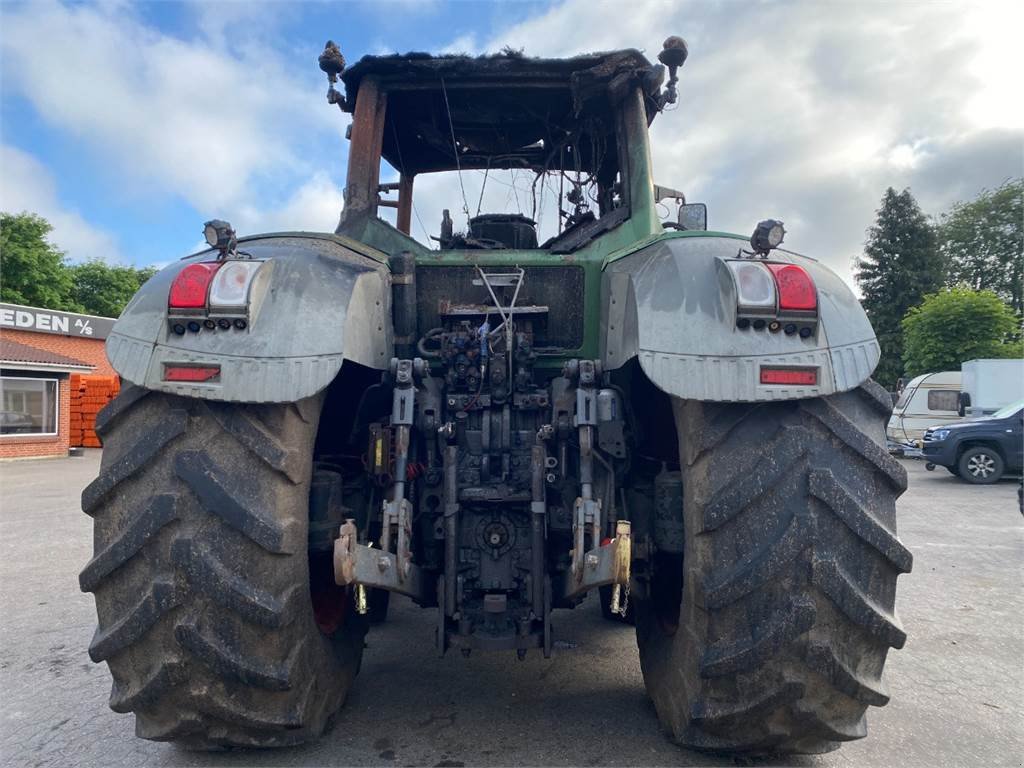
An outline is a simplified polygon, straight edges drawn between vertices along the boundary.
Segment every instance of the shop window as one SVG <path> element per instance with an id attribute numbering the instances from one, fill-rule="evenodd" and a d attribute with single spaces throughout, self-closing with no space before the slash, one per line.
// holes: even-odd
<path id="1" fill-rule="evenodd" d="M 955 412 L 958 410 L 959 396 L 959 390 L 930 390 L 928 393 L 928 410 L 933 411 L 940 411 Z"/>
<path id="2" fill-rule="evenodd" d="M 51 379 L 10 377 L 0 377 L 0 435 L 56 435 L 58 430 L 58 404 L 59 392 L 57 380 Z"/>

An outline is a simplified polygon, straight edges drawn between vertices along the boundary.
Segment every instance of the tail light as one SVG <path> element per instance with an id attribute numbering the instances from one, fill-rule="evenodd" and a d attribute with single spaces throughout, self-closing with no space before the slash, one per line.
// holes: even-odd
<path id="1" fill-rule="evenodd" d="M 792 264 L 771 263 L 766 265 L 771 272 L 778 290 L 778 306 L 781 311 L 814 311 L 817 307 L 817 298 L 815 286 L 810 276 L 802 267 Z"/>
<path id="2" fill-rule="evenodd" d="M 733 276 L 737 291 L 738 304 L 741 313 L 748 312 L 759 314 L 774 313 L 777 304 L 776 285 L 771 273 L 763 263 L 757 261 L 741 260 L 726 262 Z"/>
<path id="3" fill-rule="evenodd" d="M 209 292 L 209 302 L 211 309 L 224 310 L 244 309 L 248 305 L 250 289 L 254 279 L 262 266 L 264 262 L 256 261 L 231 261 L 224 264 L 214 277 Z"/>
<path id="4" fill-rule="evenodd" d="M 168 302 L 169 307 L 175 309 L 202 309 L 206 307 L 208 290 L 211 282 L 223 263 L 217 262 L 202 262 L 188 265 L 178 273 L 171 285 Z"/>
<path id="5" fill-rule="evenodd" d="M 219 380 L 221 370 L 219 365 L 185 365 L 165 364 L 163 380 L 173 382 L 191 382 L 196 383 L 211 382 Z"/>
<path id="6" fill-rule="evenodd" d="M 811 386 L 817 386 L 817 368 L 780 368 L 760 367 L 760 383 L 772 385 Z"/>

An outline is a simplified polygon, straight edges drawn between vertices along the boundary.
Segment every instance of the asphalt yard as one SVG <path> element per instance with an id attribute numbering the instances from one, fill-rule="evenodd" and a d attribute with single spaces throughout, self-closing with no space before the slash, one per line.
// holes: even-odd
<path id="1" fill-rule="evenodd" d="M 99 450 L 85 457 L 0 463 L 0 631 L 4 652 L 0 660 L 0 764 L 22 766 L 89 766 L 556 765 L 560 766 L 735 765 L 735 761 L 682 750 L 667 740 L 644 693 L 632 628 L 606 623 L 592 599 L 577 611 L 557 614 L 555 655 L 548 661 L 534 653 L 521 663 L 511 654 L 436 657 L 433 648 L 434 612 L 395 599 L 388 623 L 372 631 L 357 684 L 332 731 L 314 745 L 269 752 L 192 753 L 134 737 L 133 718 L 107 709 L 110 681 L 105 665 L 93 665 L 86 652 L 96 622 L 91 596 L 78 591 L 77 573 L 92 555 L 91 521 L 79 509 L 79 492 L 98 472 Z M 971 487 L 940 469 L 929 474 L 920 462 L 907 461 L 911 487 L 899 502 L 899 534 L 915 555 L 914 572 L 899 579 L 898 611 L 909 637 L 904 650 L 890 653 L 887 669 L 891 704 L 869 712 L 869 736 L 827 755 L 757 763 L 762 765 L 855 766 L 1021 765 L 1024 758 L 1024 596 L 1024 520 L 1018 510 L 1015 481 Z"/>

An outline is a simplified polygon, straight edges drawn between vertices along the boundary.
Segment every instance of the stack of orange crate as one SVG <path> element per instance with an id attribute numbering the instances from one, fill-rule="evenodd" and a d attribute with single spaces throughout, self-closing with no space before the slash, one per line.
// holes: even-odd
<path id="1" fill-rule="evenodd" d="M 101 442 L 95 431 L 96 416 L 118 393 L 120 386 L 119 378 L 115 376 L 84 375 L 72 374 L 70 384 L 71 389 L 70 434 L 72 446 L 101 447 Z"/>

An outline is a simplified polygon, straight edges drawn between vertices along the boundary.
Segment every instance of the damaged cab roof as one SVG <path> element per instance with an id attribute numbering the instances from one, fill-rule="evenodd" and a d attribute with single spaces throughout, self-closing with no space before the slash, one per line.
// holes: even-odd
<path id="1" fill-rule="evenodd" d="M 631 86 L 639 83 L 647 99 L 648 122 L 659 111 L 655 98 L 664 77 L 664 67 L 651 64 L 639 50 L 627 50 L 586 54 L 566 59 L 530 58 L 514 51 L 476 57 L 461 55 L 432 56 L 424 53 L 364 57 L 340 75 L 346 90 L 346 108 L 353 111 L 363 79 L 373 76 L 388 95 L 382 156 L 404 175 L 461 168 L 520 168 L 598 172 L 607 145 L 614 143 L 615 107 Z M 576 148 L 566 158 L 566 147 Z"/>

